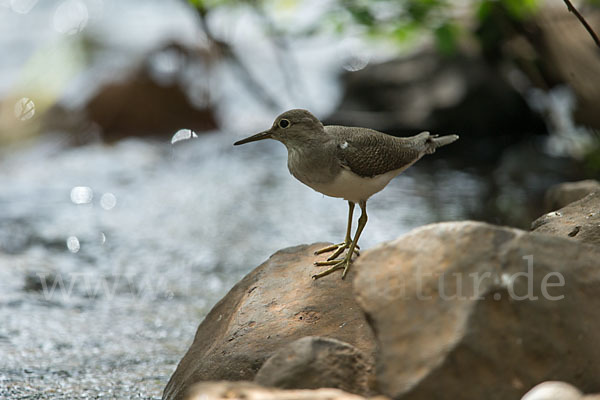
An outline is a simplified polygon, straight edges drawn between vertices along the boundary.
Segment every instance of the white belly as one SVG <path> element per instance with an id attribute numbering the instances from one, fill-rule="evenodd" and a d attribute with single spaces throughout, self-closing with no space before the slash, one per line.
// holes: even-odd
<path id="1" fill-rule="evenodd" d="M 362 177 L 350 171 L 343 169 L 332 182 L 326 183 L 314 183 L 308 184 L 312 189 L 331 197 L 342 198 L 357 203 L 362 200 L 366 201 L 369 197 L 383 189 L 391 180 L 405 169 L 405 168 L 388 172 L 384 174 L 369 178 Z"/>

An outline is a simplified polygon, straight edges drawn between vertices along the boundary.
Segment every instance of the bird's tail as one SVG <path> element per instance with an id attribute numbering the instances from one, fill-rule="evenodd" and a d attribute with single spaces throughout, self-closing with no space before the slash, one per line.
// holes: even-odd
<path id="1" fill-rule="evenodd" d="M 450 135 L 441 136 L 437 135 L 430 135 L 426 138 L 427 153 L 430 154 L 434 153 L 437 148 L 450 144 L 459 139 L 459 136 L 454 134 Z"/>

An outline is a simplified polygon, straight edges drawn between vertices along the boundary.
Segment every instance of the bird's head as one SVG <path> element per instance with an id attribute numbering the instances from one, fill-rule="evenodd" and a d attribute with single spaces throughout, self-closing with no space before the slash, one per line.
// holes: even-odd
<path id="1" fill-rule="evenodd" d="M 234 145 L 239 145 L 255 141 L 266 139 L 274 139 L 280 141 L 286 145 L 301 142 L 306 142 L 311 141 L 319 137 L 324 135 L 324 128 L 322 123 L 312 114 L 309 111 L 301 109 L 294 109 L 285 112 L 278 116 L 269 130 L 261 132 L 241 140 L 234 143 Z"/>

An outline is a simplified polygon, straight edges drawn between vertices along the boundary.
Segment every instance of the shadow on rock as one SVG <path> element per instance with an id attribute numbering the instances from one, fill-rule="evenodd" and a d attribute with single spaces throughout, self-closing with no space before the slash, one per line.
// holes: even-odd
<path id="1" fill-rule="evenodd" d="M 267 387 L 274 387 L 286 389 L 303 389 L 336 388 L 352 393 L 367 396 L 375 394 L 375 384 L 374 367 L 372 359 L 353 346 L 335 339 L 320 337 L 305 337 L 295 341 L 280 349 L 264 363 L 255 378 L 255 382 Z"/>

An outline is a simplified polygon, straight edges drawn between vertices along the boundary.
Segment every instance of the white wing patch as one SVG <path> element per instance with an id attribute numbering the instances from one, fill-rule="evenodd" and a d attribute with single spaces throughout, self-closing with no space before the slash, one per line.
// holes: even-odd
<path id="1" fill-rule="evenodd" d="M 347 141 L 344 141 L 339 147 L 342 149 L 346 149 L 348 146 L 349 145 Z"/>

